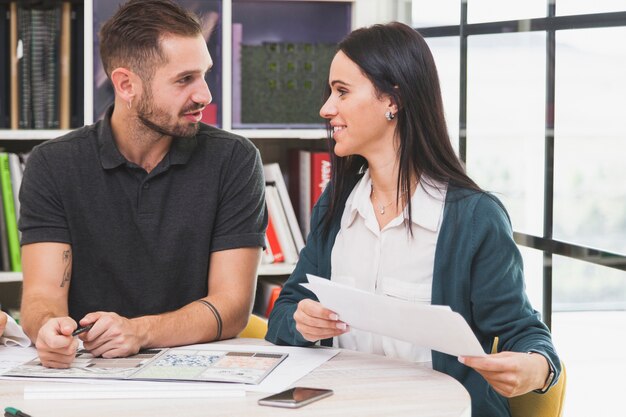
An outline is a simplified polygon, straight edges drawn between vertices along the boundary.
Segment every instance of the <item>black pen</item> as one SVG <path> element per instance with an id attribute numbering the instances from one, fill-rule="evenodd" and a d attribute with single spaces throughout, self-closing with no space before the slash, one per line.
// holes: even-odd
<path id="1" fill-rule="evenodd" d="M 76 336 L 80 334 L 88 331 L 92 328 L 95 323 L 93 323 L 86 326 L 80 327 L 76 329 L 76 330 L 72 332 L 72 336 Z"/>
<path id="2" fill-rule="evenodd" d="M 7 417 L 31 417 L 31 416 L 15 408 L 11 407 L 7 407 L 3 410 L 5 411 L 4 416 Z"/>

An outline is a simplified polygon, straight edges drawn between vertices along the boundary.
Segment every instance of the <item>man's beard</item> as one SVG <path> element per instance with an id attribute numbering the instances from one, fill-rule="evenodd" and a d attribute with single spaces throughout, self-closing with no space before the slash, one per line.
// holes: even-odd
<path id="1" fill-rule="evenodd" d="M 151 91 L 147 90 L 145 95 L 138 104 L 137 117 L 145 127 L 161 135 L 174 137 L 189 138 L 194 136 L 199 131 L 199 123 L 185 123 L 168 125 L 170 117 L 166 111 L 154 105 Z M 197 103 L 192 103 L 192 105 L 188 106 L 181 112 L 181 116 L 186 113 L 201 109 L 204 105 Z"/>

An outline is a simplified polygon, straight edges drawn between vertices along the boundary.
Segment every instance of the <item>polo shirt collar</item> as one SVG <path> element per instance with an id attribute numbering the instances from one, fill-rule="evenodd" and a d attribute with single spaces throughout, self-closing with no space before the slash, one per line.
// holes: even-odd
<path id="1" fill-rule="evenodd" d="M 98 139 L 100 151 L 101 164 L 104 169 L 113 169 L 128 162 L 118 149 L 113 138 L 111 123 L 111 118 L 114 106 L 112 105 L 108 108 L 103 120 L 99 121 L 98 134 Z M 176 137 L 173 139 L 171 148 L 165 157 L 169 165 L 183 165 L 187 163 L 197 145 L 197 135 L 190 138 L 182 138 Z"/>
<path id="2" fill-rule="evenodd" d="M 416 189 L 411 199 L 411 217 L 413 223 L 433 232 L 437 232 L 441 224 L 447 189 L 447 185 L 435 181 L 425 176 Z M 374 215 L 374 213 L 370 199 L 371 191 L 371 178 L 368 170 L 357 184 L 347 200 L 346 205 L 347 213 L 342 217 L 341 228 L 348 228 L 353 224 L 357 214 L 366 219 Z"/>

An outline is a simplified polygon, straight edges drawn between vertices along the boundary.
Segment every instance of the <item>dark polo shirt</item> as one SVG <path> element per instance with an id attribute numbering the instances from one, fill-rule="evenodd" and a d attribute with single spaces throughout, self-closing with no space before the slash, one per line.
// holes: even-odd
<path id="1" fill-rule="evenodd" d="M 175 138 L 169 152 L 150 173 L 125 159 L 116 146 L 112 136 L 109 111 L 104 120 L 35 147 L 29 157 L 20 191 L 21 213 L 19 224 L 22 245 L 38 242 L 62 242 L 72 245 L 72 274 L 69 293 L 69 315 L 77 321 L 92 311 L 113 311 L 126 317 L 161 313 L 174 310 L 207 295 L 209 260 L 211 252 L 236 248 L 264 246 L 264 234 L 267 221 L 264 196 L 264 180 L 259 152 L 249 140 L 203 124 L 194 138 Z"/>

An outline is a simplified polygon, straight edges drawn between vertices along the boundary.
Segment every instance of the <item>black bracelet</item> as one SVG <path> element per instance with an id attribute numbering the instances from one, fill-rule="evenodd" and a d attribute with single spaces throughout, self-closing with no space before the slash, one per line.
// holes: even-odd
<path id="1" fill-rule="evenodd" d="M 211 310 L 211 311 L 214 315 L 216 319 L 217 325 L 217 335 L 215 339 L 212 341 L 217 341 L 221 339 L 222 331 L 222 325 L 223 325 L 221 317 L 218 311 L 213 304 L 203 299 L 197 300 L 197 301 L 203 304 Z"/>

